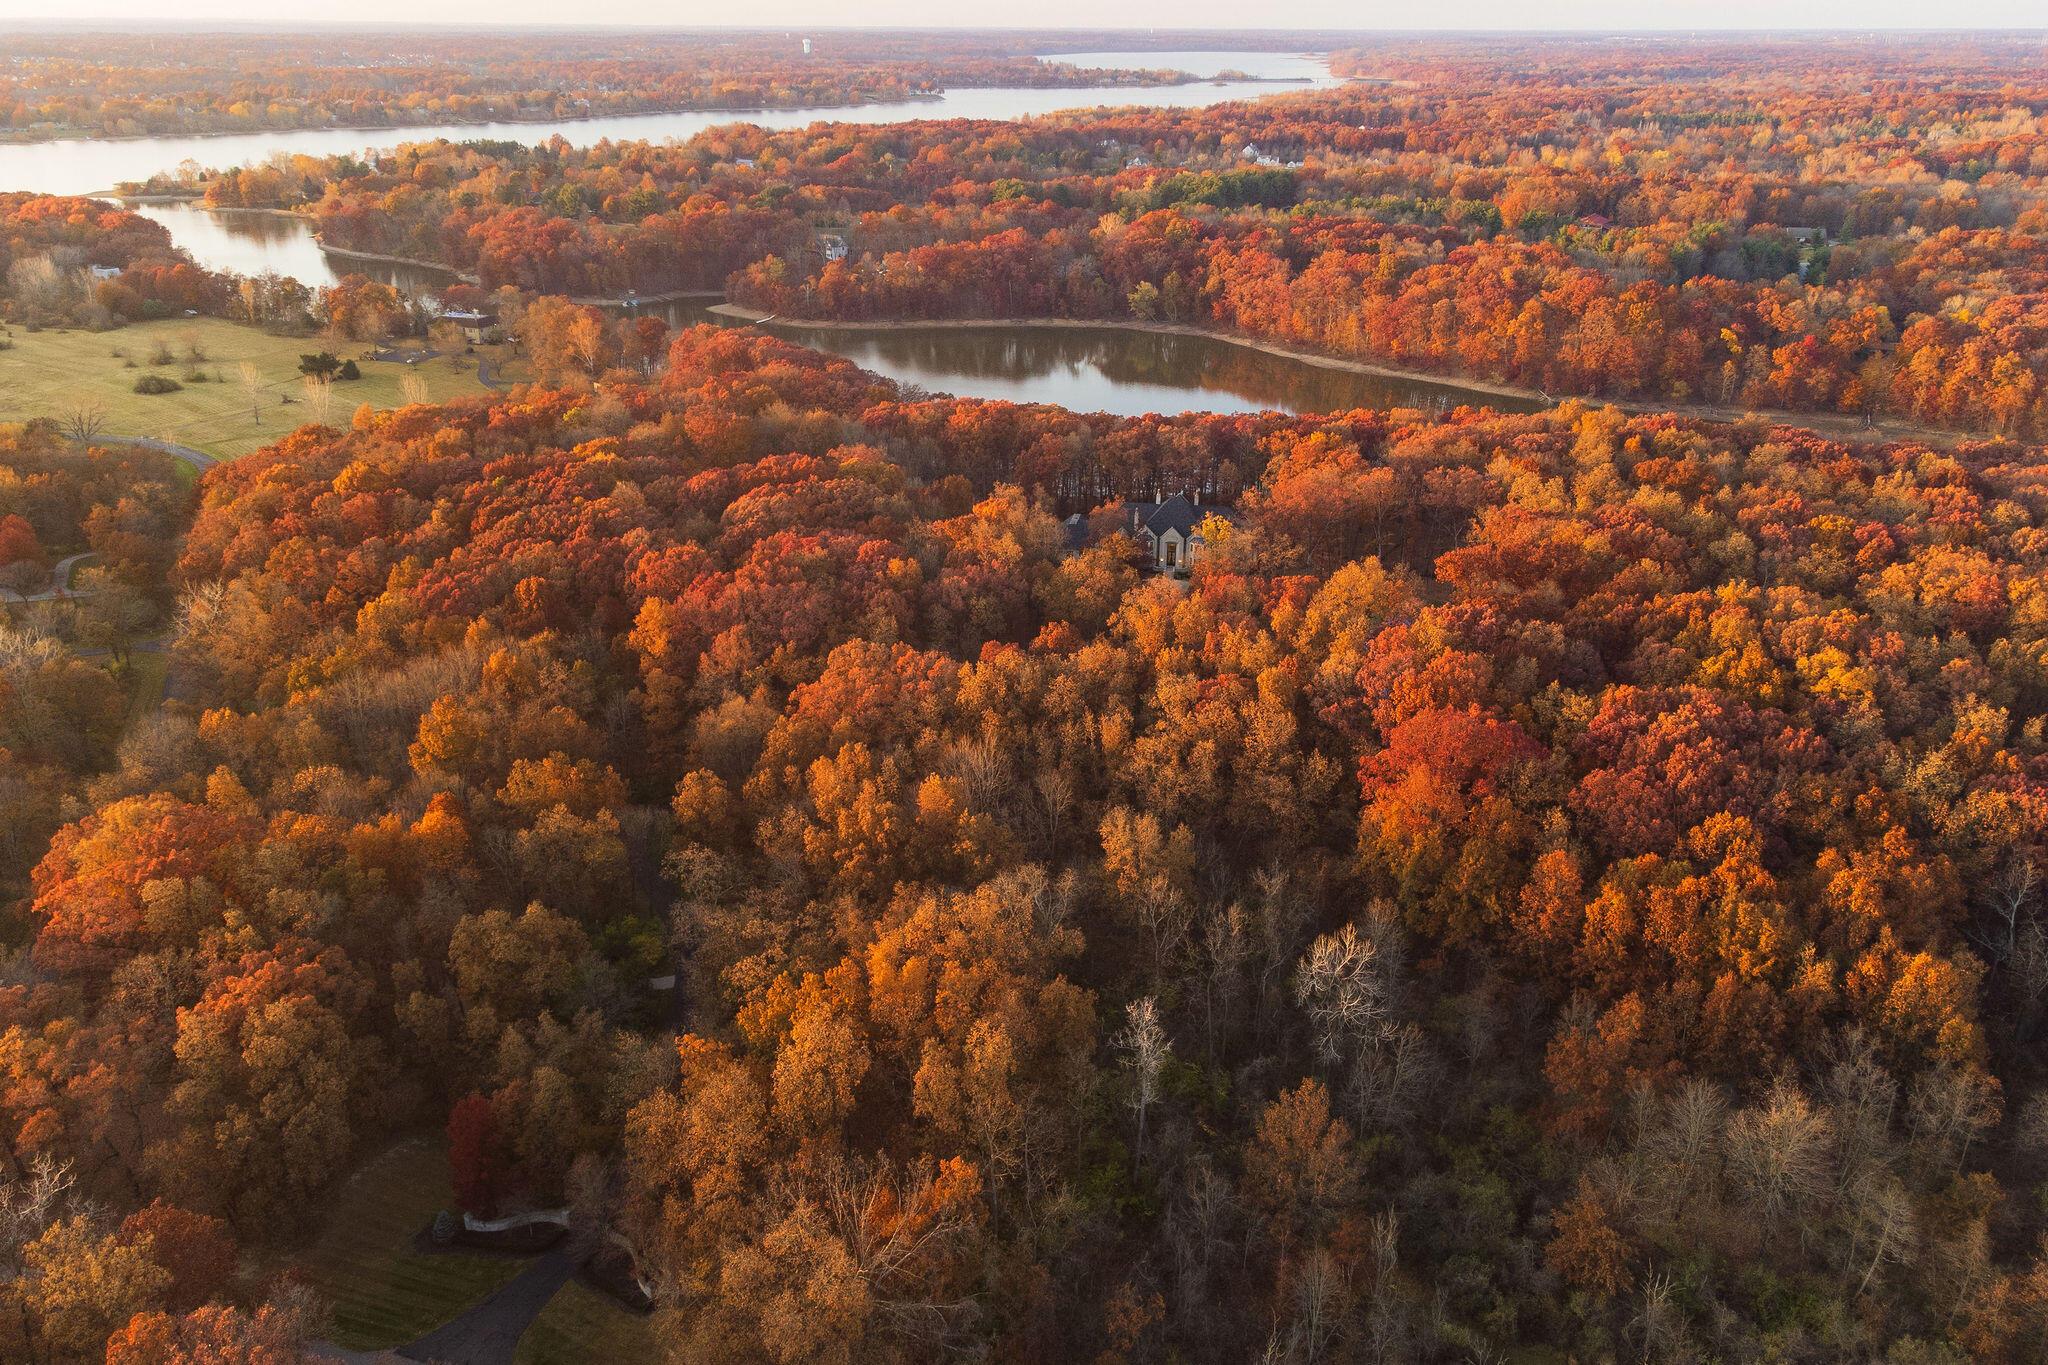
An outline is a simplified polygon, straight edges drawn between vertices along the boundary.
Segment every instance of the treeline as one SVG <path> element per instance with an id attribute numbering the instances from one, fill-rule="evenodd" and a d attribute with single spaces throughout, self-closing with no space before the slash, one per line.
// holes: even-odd
<path id="1" fill-rule="evenodd" d="M 162 225 L 105 201 L 76 197 L 0 193 L 0 322 L 36 327 L 52 326 L 108 329 L 131 322 L 201 314 L 287 331 L 321 330 L 351 340 L 426 334 L 438 317 L 441 305 L 358 275 L 349 275 L 318 289 L 273 273 L 248 277 L 204 269 L 173 243 Z M 482 303 L 484 295 L 460 284 L 443 291 L 443 304 Z M 522 306 L 517 297 L 506 300 L 508 310 Z"/>
<path id="2" fill-rule="evenodd" d="M 439 123 L 560 120 L 668 110 L 796 108 L 912 99 L 960 86 L 1114 86 L 1168 84 L 1190 77 L 1164 69 L 1090 69 L 1035 58 L 1023 35 L 817 33 L 809 44 L 793 33 L 635 34 L 625 57 L 617 35 L 551 32 L 543 36 L 445 32 L 310 34 L 216 33 L 86 34 L 11 32 L 8 65 L 0 71 L 0 128 L 22 138 L 213 134 L 326 127 L 377 128 Z M 1102 34 L 1078 44 L 1095 49 Z"/>
<path id="3" fill-rule="evenodd" d="M 0 319 L 12 323 L 106 327 L 128 321 L 176 316 L 187 310 L 218 312 L 229 292 L 222 277 L 202 269 L 172 243 L 161 225 L 102 200 L 19 192 L 0 194 Z"/>
<path id="4" fill-rule="evenodd" d="M 14 921 L 23 946 L 0 997 L 0 1097 L 11 1204 L 0 1329 L 8 1358 L 223 1358 L 289 1337 L 302 1304 L 218 1279 L 179 1291 L 125 1210 L 253 1247 L 284 1236 L 387 1133 L 448 1119 L 467 1208 L 570 1200 L 587 1226 L 624 1235 L 658 1296 L 657 1335 L 690 1360 L 1463 1360 L 1535 1347 L 1577 1357 L 2031 1361 L 2048 1339 L 2043 1203 L 2048 1105 L 2035 1055 L 2048 974 L 2039 868 L 2048 821 L 2048 536 L 2040 450 L 1998 441 L 1939 451 L 1602 411 L 1115 419 L 997 403 L 917 400 L 843 362 L 742 332 L 681 334 L 658 380 L 611 376 L 310 429 L 209 473 L 180 564 L 178 664 L 195 698 L 135 732 L 51 842 Z M 1165 490 L 1231 506 L 1186 585 L 1140 575 L 1121 502 Z"/>
<path id="5" fill-rule="evenodd" d="M 1026 314 L 1194 323 L 1352 357 L 1516 384 L 1551 393 L 1890 416 L 2029 439 L 2048 434 L 2048 314 L 2042 301 L 2048 147 L 2037 63 L 2002 39 L 1933 39 L 1905 70 L 1880 43 L 1774 43 L 1740 57 L 1728 45 L 1538 44 L 1489 51 L 1391 45 L 1355 59 L 1400 73 L 1386 82 L 1195 110 L 1110 110 L 1008 124 L 821 125 L 781 134 L 735 125 L 678 145 L 412 145 L 365 164 L 294 159 L 210 178 L 211 203 L 301 206 L 334 244 L 432 259 L 533 292 L 608 294 L 727 287 L 735 299 L 786 315 L 862 320 Z"/>
<path id="6" fill-rule="evenodd" d="M 85 447 L 62 436 L 51 422 L 0 426 L 0 585 L 23 597 L 0 601 L 0 902 L 18 906 L 30 890 L 29 873 L 47 850 L 50 835 L 79 809 L 87 780 L 112 766 L 129 705 L 119 678 L 86 654 L 124 656 L 140 631 L 164 618 L 171 605 L 167 579 L 191 510 L 191 497 L 169 456 L 133 446 Z M 57 599 L 40 596 L 51 584 L 50 572 L 60 558 L 87 551 L 96 556 L 89 566 L 74 568 L 68 586 L 80 596 Z M 10 919 L 5 938 L 18 941 L 20 922 Z"/>

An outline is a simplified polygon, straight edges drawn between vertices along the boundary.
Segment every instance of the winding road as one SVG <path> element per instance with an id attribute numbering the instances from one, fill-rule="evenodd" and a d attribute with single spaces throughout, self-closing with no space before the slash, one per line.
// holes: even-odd
<path id="1" fill-rule="evenodd" d="M 217 458 L 200 450 L 157 438 L 115 435 L 96 435 L 81 443 L 89 445 L 108 445 L 113 444 L 139 446 L 167 454 L 191 464 L 202 473 L 219 462 Z"/>
<path id="2" fill-rule="evenodd" d="M 0 586 L 0 603 L 23 604 L 91 595 L 71 588 L 72 575 L 80 564 L 94 557 L 95 552 L 87 551 L 67 556 L 56 563 L 51 574 L 51 587 L 32 593 L 24 593 Z M 81 442 L 86 445 L 129 445 L 155 450 L 186 462 L 202 473 L 217 463 L 216 457 L 196 449 L 156 438 L 112 435 L 95 435 Z"/>
<path id="3" fill-rule="evenodd" d="M 71 586 L 71 577 L 80 563 L 94 557 L 95 552 L 85 551 L 58 560 L 51 573 L 52 587 L 26 594 L 0 586 L 0 603 L 30 603 L 89 595 L 74 591 Z"/>

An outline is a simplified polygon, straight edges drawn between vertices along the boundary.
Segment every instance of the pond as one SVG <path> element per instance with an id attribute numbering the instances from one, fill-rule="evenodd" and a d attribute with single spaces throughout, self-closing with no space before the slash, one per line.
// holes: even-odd
<path id="1" fill-rule="evenodd" d="M 1402 407 L 1439 411 L 1466 403 L 1525 413 L 1546 406 L 1534 400 L 1497 396 L 1457 384 L 1357 373 L 1203 336 L 1084 326 L 907 327 L 878 330 L 800 327 L 769 323 L 769 332 L 845 358 L 897 381 L 963 397 L 1055 404 L 1072 409 L 1132 416 L 1151 413 L 1288 411 L 1303 412 Z M 745 325 L 696 305 L 678 303 L 665 311 L 678 326 L 699 322 Z"/>
<path id="2" fill-rule="evenodd" d="M 254 164 L 279 154 L 323 156 L 389 149 L 413 141 L 491 139 L 540 145 L 558 134 L 581 146 L 603 140 L 685 140 L 713 127 L 744 121 L 771 129 L 803 128 L 814 122 L 891 123 L 914 120 L 962 118 L 1008 120 L 1072 108 L 1108 106 L 1194 107 L 1337 83 L 1321 59 L 1307 55 L 1244 51 L 1056 53 L 1057 59 L 1104 67 L 1177 69 L 1205 79 L 1167 87 L 958 88 L 929 99 L 860 105 L 771 110 L 694 110 L 527 123 L 486 123 L 379 129 L 305 129 L 238 134 L 0 144 L 0 189 L 81 195 L 107 191 L 123 182 L 140 182 L 190 161 L 211 169 Z M 1213 80 L 1228 70 L 1254 79 Z"/>

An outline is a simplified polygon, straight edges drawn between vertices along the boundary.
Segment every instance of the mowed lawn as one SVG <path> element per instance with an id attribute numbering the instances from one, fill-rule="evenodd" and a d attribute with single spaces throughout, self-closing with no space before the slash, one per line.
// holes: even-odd
<path id="1" fill-rule="evenodd" d="M 42 415 L 64 420 L 82 403 L 96 403 L 104 410 L 106 434 L 156 437 L 225 458 L 246 453 L 316 419 L 307 404 L 298 367 L 300 355 L 329 349 L 342 358 L 358 358 L 363 378 L 334 384 L 328 422 L 344 426 L 357 407 L 393 408 L 404 404 L 401 377 L 410 371 L 424 378 L 430 402 L 487 391 L 476 379 L 476 356 L 456 354 L 407 366 L 360 359 L 371 348 L 314 337 L 278 337 L 248 326 L 213 318 L 184 318 L 132 325 L 105 332 L 10 329 L 11 348 L 0 351 L 0 421 L 17 421 Z M 132 390 L 138 377 L 161 374 L 185 385 L 178 393 L 140 396 Z M 256 366 L 261 388 L 254 410 L 239 372 L 244 361 Z M 148 363 L 160 341 L 177 356 L 167 366 Z M 209 382 L 188 383 L 184 375 L 195 365 L 209 376 Z M 201 362 L 188 359 L 194 345 L 206 356 Z"/>
<path id="2" fill-rule="evenodd" d="M 573 1278 L 550 1302 L 519 1341 L 514 1365 L 640 1365 L 661 1360 L 650 1316 L 629 1311 L 607 1295 Z"/>
<path id="3" fill-rule="evenodd" d="M 169 657 L 160 650 L 134 650 L 129 654 L 124 669 L 117 675 L 128 685 L 130 702 L 127 725 L 132 728 L 156 713 L 163 702 L 167 681 Z"/>
<path id="4" fill-rule="evenodd" d="M 317 1241 L 292 1259 L 333 1306 L 333 1341 L 351 1349 L 375 1350 L 398 1346 L 442 1324 L 511 1279 L 527 1263 L 524 1259 L 462 1253 L 424 1254 L 414 1248 L 414 1238 L 453 1197 L 444 1144 L 435 1139 L 414 1138 L 399 1143 L 352 1174 L 337 1193 Z"/>

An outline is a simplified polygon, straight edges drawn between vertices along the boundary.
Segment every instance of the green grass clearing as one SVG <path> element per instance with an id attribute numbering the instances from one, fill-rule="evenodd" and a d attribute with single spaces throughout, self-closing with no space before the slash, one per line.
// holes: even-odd
<path id="1" fill-rule="evenodd" d="M 344 359 L 366 355 L 370 347 L 313 337 L 282 337 L 218 318 L 185 318 L 137 324 L 105 332 L 11 329 L 12 347 L 0 351 L 0 422 L 48 416 L 63 420 L 82 403 L 97 404 L 104 412 L 106 434 L 162 438 L 224 458 L 244 454 L 315 420 L 297 368 L 300 355 L 328 349 Z M 410 372 L 424 379 L 430 402 L 487 392 L 476 380 L 476 357 L 458 354 L 407 366 L 359 359 L 362 379 L 334 384 L 327 422 L 344 426 L 359 405 L 391 409 L 404 403 L 401 378 Z M 185 385 L 179 392 L 160 395 L 134 394 L 135 380 L 145 375 L 163 375 Z M 256 367 L 260 387 L 254 407 L 239 371 L 244 362 Z M 177 356 L 172 364 L 157 366 L 149 363 L 160 341 Z M 185 382 L 185 374 L 194 366 L 221 381 Z M 194 363 L 187 356 L 195 344 L 206 358 Z"/>
<path id="2" fill-rule="evenodd" d="M 514 1365 L 641 1365 L 662 1359 L 650 1316 L 630 1312 L 607 1295 L 584 1284 L 580 1279 L 572 1279 L 550 1302 L 519 1341 Z"/>
<path id="3" fill-rule="evenodd" d="M 296 1259 L 311 1281 L 333 1303 L 333 1341 L 349 1349 L 376 1350 L 400 1345 L 442 1324 L 514 1277 L 527 1262 L 523 1259 L 456 1253 L 426 1255 L 414 1250 L 413 1238 L 452 1197 L 445 1147 L 437 1140 L 422 1137 L 405 1140 L 359 1169 L 342 1184 L 319 1238 Z"/>
<path id="4" fill-rule="evenodd" d="M 129 690 L 129 710 L 126 725 L 131 728 L 155 713 L 162 702 L 167 678 L 169 658 L 165 652 L 134 650 L 129 655 L 122 671 L 123 679 Z"/>

